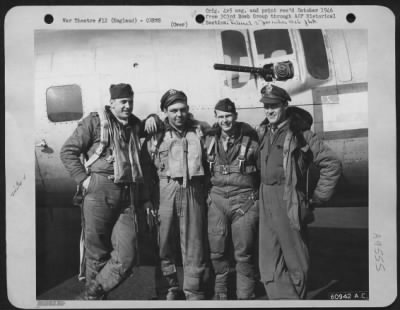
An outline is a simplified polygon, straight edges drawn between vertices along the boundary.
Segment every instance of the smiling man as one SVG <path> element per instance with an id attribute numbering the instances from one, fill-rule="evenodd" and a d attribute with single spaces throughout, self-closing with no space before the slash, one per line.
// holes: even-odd
<path id="1" fill-rule="evenodd" d="M 84 233 L 85 245 L 84 263 L 85 274 L 81 274 L 86 280 L 85 291 L 78 298 L 88 300 L 104 299 L 106 294 L 124 280 L 130 272 L 135 260 L 136 252 L 136 232 L 135 203 L 138 199 L 137 194 L 137 185 L 143 180 L 139 156 L 140 145 L 139 136 L 143 135 L 143 127 L 139 119 L 132 114 L 134 92 L 129 84 L 116 84 L 110 86 L 110 103 L 102 111 L 93 113 L 81 120 L 74 132 L 63 145 L 60 155 L 62 161 L 68 171 L 84 193 L 82 225 Z M 85 166 L 81 161 L 81 154 L 87 159 Z"/>
<path id="2" fill-rule="evenodd" d="M 283 89 L 274 85 L 269 84 L 261 90 L 262 96 L 259 102 L 263 102 L 266 117 L 259 129 L 260 148 L 259 165 L 261 174 L 260 201 L 259 259 L 261 278 L 264 285 L 269 299 L 302 299 L 306 298 L 309 266 L 309 255 L 305 238 L 308 223 L 312 220 L 312 208 L 328 200 L 332 195 L 341 173 L 341 163 L 329 147 L 322 142 L 310 129 L 312 122 L 312 116 L 306 111 L 297 107 L 288 107 L 288 103 L 291 99 L 288 93 Z M 320 177 L 317 185 L 313 193 L 308 193 L 308 169 L 311 163 L 320 169 Z"/>
<path id="3" fill-rule="evenodd" d="M 207 257 L 207 230 L 205 196 L 203 140 L 203 134 L 200 125 L 189 117 L 189 109 L 186 94 L 178 90 L 170 89 L 161 98 L 161 109 L 165 114 L 166 118 L 161 129 L 155 135 L 147 137 L 142 150 L 142 157 L 145 186 L 143 193 L 148 198 L 145 207 L 150 209 L 152 204 L 158 210 L 160 223 L 159 230 L 159 252 L 161 263 L 161 271 L 168 283 L 167 300 L 180 299 L 180 293 L 176 267 L 177 256 L 179 252 L 177 244 L 179 240 L 181 250 L 184 275 L 183 284 L 183 290 L 187 300 L 197 300 L 205 298 L 205 286 L 203 280 L 205 276 Z M 158 292 L 160 296 L 164 292 Z"/>
<path id="4" fill-rule="evenodd" d="M 256 132 L 249 124 L 237 121 L 238 115 L 234 104 L 228 97 L 219 101 L 215 107 L 216 124 L 207 132 L 206 141 L 207 157 L 211 175 L 211 187 L 209 195 L 208 224 L 208 234 L 211 258 L 215 274 L 214 300 L 228 300 L 228 276 L 231 259 L 228 254 L 233 252 L 236 265 L 236 298 L 241 299 L 255 299 L 256 266 L 255 251 L 257 243 L 258 222 L 259 214 L 257 202 L 259 179 L 256 163 L 256 157 L 258 146 Z M 229 251 L 232 243 L 234 251 Z"/>

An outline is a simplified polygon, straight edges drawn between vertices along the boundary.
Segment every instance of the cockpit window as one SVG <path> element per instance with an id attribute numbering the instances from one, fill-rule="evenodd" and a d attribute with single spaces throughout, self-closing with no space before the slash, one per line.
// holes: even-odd
<path id="1" fill-rule="evenodd" d="M 321 30 L 315 29 L 309 29 L 305 30 L 300 30 L 300 34 L 303 44 L 305 58 L 308 72 L 310 73 L 310 75 L 316 79 L 325 80 L 329 78 L 329 68 L 325 45 L 323 37 Z"/>
<path id="2" fill-rule="evenodd" d="M 249 58 L 247 50 L 245 38 L 243 34 L 239 31 L 228 30 L 226 31 L 222 31 L 221 35 L 224 58 L 224 64 L 235 65 L 249 66 L 250 64 Z M 232 88 L 239 88 L 243 86 L 248 82 L 250 78 L 250 74 L 248 73 L 231 72 L 227 71 L 226 73 L 227 79 L 225 82 L 225 84 Z"/>
<path id="3" fill-rule="evenodd" d="M 284 29 L 265 29 L 261 30 L 254 31 L 254 36 L 256 44 L 258 58 L 257 61 L 263 63 L 263 59 L 267 59 L 287 55 L 292 54 L 293 52 L 288 30 Z"/>
<path id="4" fill-rule="evenodd" d="M 73 84 L 74 85 L 69 85 L 55 86 L 49 87 L 46 92 L 46 99 L 47 111 L 48 119 L 53 122 L 64 122 L 68 121 L 79 120 L 83 115 L 82 96 L 81 92 L 81 88 L 77 85 Z"/>

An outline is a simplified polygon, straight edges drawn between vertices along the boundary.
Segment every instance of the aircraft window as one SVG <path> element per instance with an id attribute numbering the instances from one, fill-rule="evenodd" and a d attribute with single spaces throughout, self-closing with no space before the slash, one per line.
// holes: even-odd
<path id="1" fill-rule="evenodd" d="M 254 31 L 254 35 L 256 44 L 257 52 L 259 59 L 257 60 L 261 62 L 265 59 L 276 57 L 284 55 L 292 54 L 293 52 L 290 39 L 288 30 L 283 29 L 272 30 L 268 29 Z"/>
<path id="2" fill-rule="evenodd" d="M 305 58 L 308 71 L 313 78 L 324 80 L 329 78 L 329 68 L 325 45 L 323 37 L 321 30 L 315 29 L 309 29 L 305 30 L 300 30 L 300 34 L 303 44 Z"/>
<path id="3" fill-rule="evenodd" d="M 64 85 L 62 86 L 57 86 L 49 87 L 46 92 L 46 98 L 47 112 L 49 120 L 53 122 L 63 122 L 68 121 L 79 120 L 83 115 L 83 111 L 81 90 L 78 85 Z"/>
<path id="4" fill-rule="evenodd" d="M 237 65 L 250 66 L 244 34 L 238 31 L 228 30 L 226 31 L 222 31 L 221 36 L 222 40 L 222 44 L 225 64 L 233 65 Z M 232 88 L 239 88 L 244 86 L 248 82 L 250 78 L 250 73 L 226 72 L 227 79 L 225 82 L 225 84 Z"/>

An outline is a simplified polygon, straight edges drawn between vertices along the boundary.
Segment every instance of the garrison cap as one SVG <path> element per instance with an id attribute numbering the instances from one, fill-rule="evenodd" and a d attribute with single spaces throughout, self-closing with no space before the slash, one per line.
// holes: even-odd
<path id="1" fill-rule="evenodd" d="M 187 103 L 187 97 L 184 92 L 178 90 L 172 89 L 170 89 L 163 95 L 160 101 L 161 102 L 160 106 L 161 110 L 163 110 L 167 108 L 171 105 L 176 101 L 181 101 L 185 103 Z"/>
<path id="2" fill-rule="evenodd" d="M 228 112 L 236 114 L 236 110 L 234 102 L 232 102 L 229 98 L 225 98 L 219 101 L 218 101 L 215 107 L 215 110 L 223 111 L 224 112 Z"/>
<path id="3" fill-rule="evenodd" d="M 130 84 L 121 83 L 119 84 L 112 84 L 110 87 L 110 98 L 112 99 L 125 98 L 129 98 L 133 96 L 133 92 L 132 88 Z"/>
<path id="4" fill-rule="evenodd" d="M 284 89 L 279 87 L 272 84 L 268 84 L 261 89 L 261 94 L 262 96 L 260 100 L 264 105 L 281 103 L 285 103 L 292 100 L 288 93 Z"/>

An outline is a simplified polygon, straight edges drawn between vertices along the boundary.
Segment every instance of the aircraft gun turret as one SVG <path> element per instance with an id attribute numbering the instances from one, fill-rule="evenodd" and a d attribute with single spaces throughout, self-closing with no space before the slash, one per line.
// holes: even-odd
<path id="1" fill-rule="evenodd" d="M 214 69 L 217 70 L 229 71 L 240 72 L 246 72 L 261 76 L 264 80 L 269 82 L 274 80 L 283 81 L 293 78 L 294 74 L 294 70 L 293 65 L 289 60 L 284 62 L 272 63 L 264 65 L 263 67 L 255 67 L 235 65 L 220 64 L 218 63 L 214 64 Z"/>

